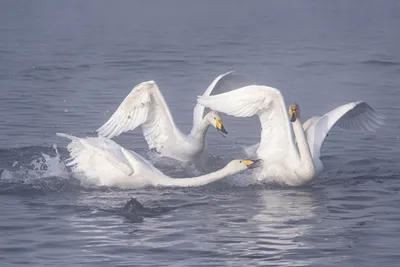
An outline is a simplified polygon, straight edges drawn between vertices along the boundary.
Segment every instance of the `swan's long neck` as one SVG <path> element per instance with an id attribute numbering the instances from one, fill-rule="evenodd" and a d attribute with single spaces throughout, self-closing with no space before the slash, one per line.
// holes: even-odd
<path id="1" fill-rule="evenodd" d="M 210 124 L 207 118 L 203 118 L 201 122 L 198 125 L 194 126 L 193 127 L 190 134 L 193 138 L 203 143 L 204 143 L 206 133 L 210 125 Z"/>
<path id="2" fill-rule="evenodd" d="M 213 182 L 219 180 L 223 178 L 237 173 L 237 171 L 232 170 L 229 166 L 225 166 L 225 167 L 215 172 L 196 177 L 186 178 L 169 178 L 159 182 L 159 185 L 164 186 L 174 186 L 183 187 L 202 186 Z"/>
<path id="3" fill-rule="evenodd" d="M 300 166 L 299 171 L 300 169 L 302 173 L 301 175 L 311 179 L 315 174 L 315 170 L 313 162 L 311 153 L 304 131 L 303 127 L 298 117 L 294 123 L 293 121 L 293 129 L 295 136 L 299 152 L 300 160 Z"/>

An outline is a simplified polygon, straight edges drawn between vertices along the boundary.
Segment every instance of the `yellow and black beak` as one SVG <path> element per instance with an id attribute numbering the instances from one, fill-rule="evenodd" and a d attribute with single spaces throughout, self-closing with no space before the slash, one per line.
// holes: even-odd
<path id="1" fill-rule="evenodd" d="M 258 166 L 260 164 L 255 164 L 260 162 L 260 159 L 254 160 L 250 160 L 246 159 L 246 160 L 241 161 L 250 169 L 250 168 L 254 168 Z"/>
<path id="2" fill-rule="evenodd" d="M 290 120 L 291 122 L 295 122 L 296 120 L 296 111 L 295 109 L 291 109 L 289 110 Z"/>
<path id="3" fill-rule="evenodd" d="M 219 119 L 217 120 L 216 121 L 216 129 L 220 132 L 223 137 L 225 137 L 226 133 L 227 135 L 228 133 L 224 127 L 222 122 L 223 121 Z"/>

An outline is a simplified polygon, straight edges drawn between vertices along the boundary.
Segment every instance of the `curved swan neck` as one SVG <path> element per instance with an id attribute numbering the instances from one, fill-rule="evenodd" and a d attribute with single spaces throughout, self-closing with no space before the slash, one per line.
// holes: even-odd
<path id="1" fill-rule="evenodd" d="M 236 173 L 237 172 L 230 170 L 231 169 L 227 166 L 217 171 L 207 174 L 201 176 L 188 178 L 169 178 L 164 181 L 160 183 L 160 185 L 167 186 L 192 187 L 190 186 L 202 186 L 221 179 L 230 175 L 232 175 Z"/>
<path id="2" fill-rule="evenodd" d="M 315 172 L 311 153 L 309 147 L 308 142 L 305 136 L 304 130 L 299 118 L 298 117 L 294 123 L 293 121 L 293 129 L 297 143 L 300 158 L 301 166 L 307 170 L 312 171 L 310 172 Z"/>
<path id="3" fill-rule="evenodd" d="M 205 116 L 200 123 L 192 128 L 190 135 L 194 138 L 196 139 L 200 139 L 203 143 L 204 142 L 205 136 L 210 124 L 207 118 Z"/>

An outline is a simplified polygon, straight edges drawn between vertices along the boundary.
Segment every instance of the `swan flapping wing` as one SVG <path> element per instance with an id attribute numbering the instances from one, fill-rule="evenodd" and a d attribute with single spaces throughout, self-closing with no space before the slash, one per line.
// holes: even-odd
<path id="1" fill-rule="evenodd" d="M 357 101 L 340 106 L 328 112 L 320 117 L 314 117 L 310 119 L 310 122 L 306 130 L 306 134 L 307 138 L 313 158 L 320 155 L 320 150 L 328 133 L 333 126 L 337 126 L 341 128 L 346 129 L 365 131 L 374 131 L 382 125 L 384 124 L 384 117 L 376 112 L 370 105 L 363 101 Z"/>
<path id="2" fill-rule="evenodd" d="M 305 122 L 303 124 L 303 128 L 306 133 L 307 130 L 310 126 L 311 125 L 317 120 L 321 117 L 318 116 L 314 116 L 312 117 Z"/>
<path id="3" fill-rule="evenodd" d="M 117 136 L 124 132 L 133 130 L 139 126 L 142 125 L 143 134 L 148 144 L 150 149 L 154 148 L 158 149 L 163 146 L 164 142 L 173 139 L 179 132 L 172 117 L 169 109 L 157 85 L 154 81 L 147 81 L 139 84 L 134 87 L 131 92 L 123 101 L 107 122 L 97 130 L 98 134 L 105 137 L 110 138 Z"/>
<path id="4" fill-rule="evenodd" d="M 279 157 L 285 157 L 289 153 L 293 153 L 294 143 L 293 132 L 291 128 L 285 103 L 280 91 L 272 87 L 257 85 L 250 85 L 221 94 L 209 96 L 198 96 L 198 103 L 217 111 L 237 117 L 249 117 L 254 115 L 258 115 L 260 119 L 262 129 L 260 147 L 257 153 L 261 157 L 277 156 L 279 152 Z"/>
<path id="5" fill-rule="evenodd" d="M 224 82 L 224 81 L 228 76 L 230 74 L 235 71 L 231 71 L 220 75 L 215 78 L 205 91 L 203 95 L 205 96 L 209 96 L 210 94 L 214 92 L 218 92 L 218 88 L 221 87 Z M 204 116 L 204 112 L 205 108 L 204 106 L 198 103 L 197 103 L 194 109 L 193 118 L 193 128 L 195 128 L 202 120 Z"/>
<path id="6" fill-rule="evenodd" d="M 116 175 L 116 172 L 120 172 L 121 175 L 129 176 L 135 173 L 134 167 L 126 157 L 126 153 L 129 153 L 120 146 L 110 139 L 99 137 L 80 138 L 62 133 L 57 133 L 58 136 L 67 138 L 71 140 L 67 147 L 70 153 L 70 160 L 66 166 L 74 167 L 75 171 L 82 173 L 89 178 L 98 178 L 109 174 Z"/>
<path id="7" fill-rule="evenodd" d="M 261 111 L 267 109 L 271 101 L 272 97 L 271 92 L 267 90 L 263 90 L 264 86 L 250 85 L 252 86 L 247 86 L 224 93 L 219 94 L 210 96 L 203 95 L 198 97 L 198 103 L 213 110 L 237 117 L 250 117 L 257 114 Z"/>

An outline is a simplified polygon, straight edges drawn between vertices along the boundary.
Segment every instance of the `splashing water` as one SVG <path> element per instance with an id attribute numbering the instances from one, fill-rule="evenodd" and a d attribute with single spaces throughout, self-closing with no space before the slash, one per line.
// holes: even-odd
<path id="1" fill-rule="evenodd" d="M 15 191 L 15 186 L 20 187 L 22 186 L 41 190 L 45 188 L 55 189 L 59 183 L 65 183 L 65 180 L 70 180 L 68 169 L 62 160 L 56 145 L 52 145 L 52 149 L 55 153 L 54 157 L 44 152 L 39 152 L 41 156 L 34 155 L 30 163 L 27 164 L 20 161 L 24 159 L 15 160 L 10 163 L 8 168 L 4 168 L 0 177 L 0 183 L 2 186 L 2 191 L 10 189 L 10 184 L 14 186 L 11 190 Z M 35 147 L 23 148 L 23 149 L 31 152 L 37 150 Z M 11 152 L 18 152 L 15 154 L 21 154 L 21 152 L 14 151 Z M 40 149 L 43 151 L 43 148 Z"/>

